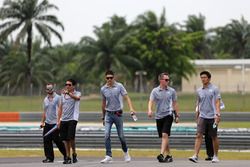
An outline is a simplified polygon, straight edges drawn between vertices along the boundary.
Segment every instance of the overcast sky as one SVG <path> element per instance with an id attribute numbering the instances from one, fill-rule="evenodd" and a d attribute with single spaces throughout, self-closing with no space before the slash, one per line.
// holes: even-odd
<path id="1" fill-rule="evenodd" d="M 138 15 L 150 10 L 155 12 L 159 16 L 162 12 L 162 10 L 165 6 L 166 12 L 166 16 L 168 23 L 176 23 L 174 22 L 184 23 L 184 20 L 187 20 L 187 16 L 193 14 L 197 15 L 200 13 L 206 17 L 206 28 L 221 26 L 223 26 L 230 22 L 231 19 L 240 19 L 242 15 L 250 24 L 250 0 L 51 0 L 49 1 L 59 7 L 59 11 L 55 13 L 61 22 L 62 21 L 65 27 L 65 31 L 63 33 L 63 42 L 78 42 L 82 36 L 93 36 L 93 26 L 101 26 L 104 22 L 108 21 L 111 16 L 115 14 L 126 17 L 128 23 L 131 23 Z M 59 43 L 56 40 L 52 43 Z M 3 0 L 0 0 L 2 5 Z"/>

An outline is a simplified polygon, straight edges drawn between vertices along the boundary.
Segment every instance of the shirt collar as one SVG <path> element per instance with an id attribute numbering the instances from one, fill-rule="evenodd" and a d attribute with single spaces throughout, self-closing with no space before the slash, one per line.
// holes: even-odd
<path id="1" fill-rule="evenodd" d="M 159 91 L 168 90 L 168 86 L 164 88 L 161 88 L 159 85 L 158 87 Z"/>

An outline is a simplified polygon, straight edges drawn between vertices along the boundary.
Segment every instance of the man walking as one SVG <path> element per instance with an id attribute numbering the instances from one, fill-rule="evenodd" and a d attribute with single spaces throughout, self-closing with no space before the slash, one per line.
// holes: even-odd
<path id="1" fill-rule="evenodd" d="M 197 90 L 197 103 L 198 109 L 196 113 L 197 128 L 197 132 L 194 150 L 195 148 L 195 153 L 191 158 L 190 156 L 189 160 L 196 163 L 198 162 L 198 156 L 200 149 L 202 141 L 203 134 L 207 131 L 207 132 L 212 138 L 213 148 L 214 154 L 212 159 L 212 163 L 219 162 L 218 155 L 219 143 L 217 135 L 217 131 L 218 125 L 220 121 L 220 102 L 221 96 L 218 88 L 214 85 L 210 83 L 211 79 L 211 74 L 207 71 L 201 71 L 200 76 L 203 86 Z"/>
<path id="2" fill-rule="evenodd" d="M 117 130 L 118 136 L 120 140 L 124 154 L 124 158 L 125 162 L 130 162 L 131 158 L 128 152 L 128 148 L 126 143 L 124 134 L 123 129 L 123 116 L 122 118 L 123 110 L 123 101 L 122 96 L 127 101 L 131 114 L 135 114 L 135 112 L 133 108 L 132 103 L 128 95 L 126 90 L 122 84 L 114 80 L 114 72 L 112 71 L 107 71 L 105 74 L 106 79 L 106 83 L 105 85 L 101 87 L 102 103 L 102 112 L 103 118 L 102 116 L 103 123 L 105 127 L 105 140 L 106 154 L 105 158 L 100 162 L 103 163 L 107 163 L 112 162 L 111 140 L 110 139 L 111 129 L 114 122 L 115 125 Z"/>
<path id="3" fill-rule="evenodd" d="M 55 160 L 54 159 L 53 140 L 55 144 L 56 144 L 59 150 L 65 158 L 66 156 L 66 152 L 65 147 L 62 141 L 59 136 L 59 131 L 58 129 L 46 136 L 44 136 L 47 132 L 51 130 L 55 125 L 56 127 L 57 119 L 57 115 L 60 98 L 60 96 L 55 93 L 54 90 L 54 84 L 50 83 L 46 84 L 46 89 L 47 95 L 44 99 L 43 103 L 43 107 L 44 111 L 42 115 L 42 118 L 40 127 L 43 128 L 43 133 L 44 153 L 46 158 L 41 162 L 46 163 L 51 163 Z"/>
<path id="4" fill-rule="evenodd" d="M 179 112 L 177 102 L 177 97 L 176 92 L 173 88 L 168 86 L 169 82 L 169 74 L 167 73 L 161 73 L 158 77 L 158 78 L 160 85 L 152 90 L 148 104 L 148 116 L 151 118 L 153 115 L 152 107 L 155 102 L 156 108 L 156 112 L 155 116 L 157 129 L 159 137 L 162 140 L 161 145 L 161 149 L 160 153 L 157 157 L 158 161 L 162 163 L 163 162 L 172 162 L 173 160 L 172 156 L 170 155 L 169 140 L 170 133 L 173 120 L 173 114 L 175 117 L 175 122 L 178 123 L 179 119 Z"/>
<path id="5" fill-rule="evenodd" d="M 59 107 L 58 120 L 58 125 L 60 129 L 60 135 L 65 145 L 67 157 L 63 163 L 64 164 L 71 164 L 70 151 L 72 148 L 72 160 L 74 164 L 78 161 L 77 158 L 76 150 L 75 145 L 75 140 L 76 128 L 79 116 L 79 108 L 80 102 L 81 92 L 75 90 L 76 82 L 76 81 L 72 79 L 68 79 L 65 84 L 65 87 L 62 91 L 61 100 Z"/>

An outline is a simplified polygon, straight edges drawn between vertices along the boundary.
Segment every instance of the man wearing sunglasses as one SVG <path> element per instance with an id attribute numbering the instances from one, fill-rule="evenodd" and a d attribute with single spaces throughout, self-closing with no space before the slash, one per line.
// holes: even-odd
<path id="1" fill-rule="evenodd" d="M 135 112 L 133 108 L 132 103 L 128 95 L 126 90 L 122 84 L 114 80 L 114 72 L 112 71 L 107 71 L 105 74 L 106 79 L 106 83 L 105 85 L 101 87 L 102 105 L 102 116 L 103 124 L 105 127 L 105 142 L 106 154 L 105 158 L 100 162 L 103 163 L 108 163 L 112 162 L 111 140 L 110 139 L 111 129 L 114 122 L 115 125 L 117 130 L 118 136 L 120 140 L 124 154 L 124 158 L 125 162 L 130 162 L 131 158 L 128 152 L 128 148 L 125 139 L 123 131 L 123 121 L 122 114 L 123 104 L 122 97 L 127 101 L 129 109 L 130 109 L 131 115 L 135 114 Z"/>
<path id="2" fill-rule="evenodd" d="M 63 154 L 64 158 L 66 157 L 66 152 L 65 147 L 62 141 L 59 136 L 59 130 L 56 130 L 47 136 L 44 136 L 47 132 L 48 132 L 56 125 L 57 121 L 57 114 L 60 98 L 60 96 L 55 93 L 54 88 L 54 84 L 50 83 L 49 82 L 46 86 L 46 91 L 47 95 L 44 99 L 43 103 L 43 107 L 44 111 L 42 115 L 42 118 L 40 127 L 43 128 L 43 132 L 44 153 L 46 158 L 41 162 L 46 163 L 52 163 L 54 160 L 53 141 L 57 146 L 60 152 Z"/>
<path id="3" fill-rule="evenodd" d="M 66 81 L 65 86 L 65 87 L 62 91 L 59 108 L 58 118 L 57 123 L 58 121 L 58 126 L 60 129 L 60 135 L 65 145 L 67 157 L 63 163 L 64 164 L 69 164 L 78 162 L 77 157 L 75 145 L 75 140 L 76 128 L 79 116 L 79 110 L 80 102 L 81 92 L 75 90 L 76 82 L 75 80 L 71 79 L 70 79 Z M 70 156 L 71 158 L 70 152 L 72 148 L 72 163 Z"/>
<path id="4" fill-rule="evenodd" d="M 156 112 L 155 116 L 157 129 L 159 137 L 162 141 L 161 142 L 161 149 L 160 153 L 157 157 L 158 161 L 161 163 L 168 162 L 172 162 L 173 160 L 172 156 L 170 155 L 169 140 L 173 119 L 177 124 L 179 120 L 179 112 L 177 102 L 177 97 L 176 92 L 172 87 L 168 86 L 169 82 L 169 74 L 167 73 L 162 73 L 160 74 L 159 74 L 158 78 L 160 85 L 152 90 L 149 100 L 148 105 L 148 116 L 150 119 L 153 115 L 153 113 L 152 109 L 154 102 L 156 106 Z M 173 117 L 174 115 L 175 119 Z"/>

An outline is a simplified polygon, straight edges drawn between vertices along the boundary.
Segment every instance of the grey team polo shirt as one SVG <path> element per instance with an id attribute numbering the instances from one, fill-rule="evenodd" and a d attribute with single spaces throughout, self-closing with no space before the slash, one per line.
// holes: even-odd
<path id="1" fill-rule="evenodd" d="M 102 99 L 105 99 L 106 101 L 106 105 L 105 110 L 108 111 L 115 111 L 122 110 L 123 108 L 123 96 L 128 94 L 127 93 L 127 92 L 123 85 L 120 83 L 115 81 L 112 87 L 108 87 L 107 84 L 101 87 L 101 93 Z"/>
<path id="2" fill-rule="evenodd" d="M 174 101 L 177 101 L 177 98 L 176 91 L 172 88 L 168 86 L 167 88 L 163 89 L 159 86 L 155 88 L 154 88 L 151 93 L 150 96 L 150 100 L 154 101 L 156 105 L 156 110 L 155 119 L 160 119 L 166 116 L 171 115 L 172 115 L 173 106 L 172 106 Z"/>
<path id="3" fill-rule="evenodd" d="M 43 109 L 45 113 L 45 118 L 46 116 L 45 122 L 48 124 L 56 124 L 57 122 L 57 113 L 60 100 L 60 96 L 55 93 L 53 93 L 53 98 L 51 102 L 48 97 L 47 95 L 44 99 L 43 105 Z"/>
<path id="4" fill-rule="evenodd" d="M 68 95 L 67 94 L 63 94 L 61 95 L 62 111 L 62 119 L 60 120 L 65 121 L 73 120 L 78 121 L 79 115 L 80 100 L 76 100 L 72 98 Z M 78 96 L 79 97 L 81 96 L 81 92 L 77 91 L 75 91 L 73 92 L 74 96 Z"/>
<path id="5" fill-rule="evenodd" d="M 215 104 L 217 99 L 221 99 L 221 96 L 218 88 L 214 85 L 210 83 L 209 84 L 207 87 L 202 87 L 198 89 L 197 90 L 197 102 L 199 109 L 200 114 L 199 117 L 207 119 L 213 119 L 216 113 L 216 106 Z"/>

